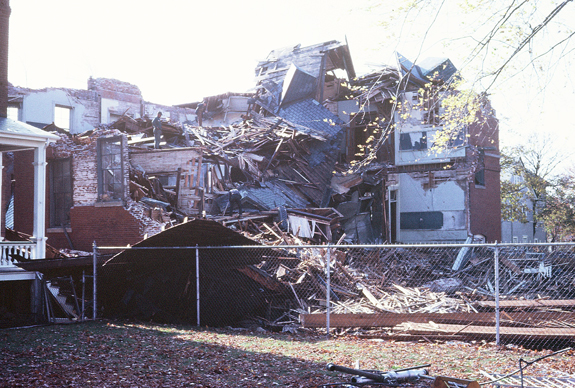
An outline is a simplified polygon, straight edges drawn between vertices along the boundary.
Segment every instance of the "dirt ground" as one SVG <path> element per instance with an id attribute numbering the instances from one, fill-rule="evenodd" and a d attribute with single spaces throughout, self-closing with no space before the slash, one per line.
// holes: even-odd
<path id="1" fill-rule="evenodd" d="M 326 365 L 330 363 L 352 368 L 359 364 L 361 369 L 387 371 L 429 364 L 426 368 L 431 376 L 449 376 L 486 382 L 485 373 L 508 373 L 517 369 L 519 359 L 532 360 L 552 352 L 548 350 L 536 351 L 515 346 L 497 347 L 492 344 L 480 343 L 448 342 L 436 343 L 424 341 L 401 342 L 343 336 L 327 339 L 322 333 L 270 333 L 262 330 L 218 329 L 106 321 L 88 323 L 0 330 L 0 387 L 276 387 L 311 387 L 350 381 L 351 375 L 328 371 Z M 556 376 L 560 374 L 575 374 L 574 351 L 568 351 L 535 363 L 527 369 L 524 374 L 534 376 Z M 430 386 L 428 380 L 410 386 Z"/>

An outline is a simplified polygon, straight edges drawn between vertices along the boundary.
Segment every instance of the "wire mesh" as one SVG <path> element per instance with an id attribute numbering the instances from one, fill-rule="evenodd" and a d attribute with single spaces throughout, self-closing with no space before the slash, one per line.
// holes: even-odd
<path id="1" fill-rule="evenodd" d="M 434 339 L 496 342 L 545 347 L 559 347 L 575 339 L 575 263 L 574 244 L 440 244 L 434 245 L 389 245 L 185 247 L 155 247 L 154 254 L 138 255 L 137 247 L 128 260 L 119 255 L 98 269 L 98 303 L 101 316 L 218 326 L 253 323 L 270 330 L 290 331 L 305 328 L 336 334 L 374 335 L 391 339 Z"/>

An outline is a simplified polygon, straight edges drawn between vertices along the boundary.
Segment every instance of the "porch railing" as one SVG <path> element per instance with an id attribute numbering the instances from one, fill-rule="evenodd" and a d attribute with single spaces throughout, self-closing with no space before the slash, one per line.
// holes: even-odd
<path id="1" fill-rule="evenodd" d="M 23 241 L 19 242 L 9 241 L 0 241 L 0 271 L 19 268 L 14 263 L 19 260 L 31 260 L 36 258 L 36 244 L 32 242 L 27 242 Z"/>

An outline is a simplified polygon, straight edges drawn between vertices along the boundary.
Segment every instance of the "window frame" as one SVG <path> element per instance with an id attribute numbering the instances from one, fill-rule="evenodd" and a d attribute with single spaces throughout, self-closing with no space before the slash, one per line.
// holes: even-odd
<path id="1" fill-rule="evenodd" d="M 73 107 L 68 106 L 64 105 L 63 105 L 58 104 L 54 105 L 54 125 L 55 125 L 67 131 L 71 131 L 72 129 Z M 58 109 L 64 109 L 68 111 L 68 123 L 67 127 L 62 127 L 59 119 Z"/>
<path id="2" fill-rule="evenodd" d="M 98 202 L 104 202 L 123 201 L 125 196 L 125 180 L 124 157 L 123 148 L 124 150 L 124 136 L 113 136 L 111 137 L 105 137 L 97 139 L 97 165 L 98 187 Z M 120 176 L 119 178 L 112 182 L 108 182 L 104 173 L 105 170 L 117 171 L 118 173 L 110 174 L 114 177 Z M 116 142 L 119 150 L 119 153 L 106 152 L 106 145 L 112 144 Z M 115 168 L 104 168 L 104 163 L 111 163 L 119 166 Z M 108 185 L 113 185 L 113 190 L 111 191 L 104 189 Z M 113 155 L 119 155 L 119 161 L 114 162 L 113 159 L 115 159 Z M 113 194 L 112 196 L 108 196 L 109 192 Z"/>
<path id="3" fill-rule="evenodd" d="M 12 105 L 8 105 L 7 108 L 7 118 L 11 119 L 15 121 L 20 121 L 21 115 L 21 110 L 19 106 Z M 14 109 L 16 113 L 14 116 Z"/>
<path id="4" fill-rule="evenodd" d="M 70 218 L 70 211 L 73 206 L 73 170 L 72 157 L 64 158 L 51 159 L 48 164 L 49 168 L 50 200 L 49 213 L 49 227 L 52 228 L 69 227 L 71 225 Z M 68 164 L 68 174 L 62 174 L 63 169 L 56 170 L 64 164 Z M 57 179 L 67 179 L 67 182 L 60 184 L 55 183 Z M 69 193 L 69 198 L 62 200 L 61 196 L 65 196 Z M 60 171 L 60 175 L 56 173 Z M 65 218 L 64 222 L 61 218 Z"/>

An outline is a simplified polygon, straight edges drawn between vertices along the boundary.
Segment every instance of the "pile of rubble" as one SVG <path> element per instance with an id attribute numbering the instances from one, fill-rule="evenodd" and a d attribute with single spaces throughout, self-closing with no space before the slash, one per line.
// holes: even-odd
<path id="1" fill-rule="evenodd" d="M 385 329 L 379 334 L 410 339 L 412 335 L 443 338 L 481 338 L 492 340 L 495 335 L 495 292 L 489 289 L 494 284 L 493 251 L 483 247 L 472 249 L 462 270 L 455 271 L 451 267 L 461 253 L 461 248 L 355 248 L 337 247 L 327 248 L 309 247 L 300 239 L 284 232 L 275 224 L 258 236 L 262 242 L 275 244 L 279 254 L 257 266 L 279 283 L 290 300 L 291 309 L 268 323 L 288 327 L 299 325 L 321 328 L 326 326 L 327 286 L 331 290 L 329 296 L 331 327 L 351 328 L 356 327 Z M 552 284 L 563 284 L 571 279 L 569 273 L 558 269 L 553 279 L 543 279 L 541 274 L 530 273 L 529 268 L 521 266 L 523 273 L 522 280 L 507 279 L 506 275 L 510 266 L 518 267 L 529 253 L 503 252 L 500 257 L 502 262 L 501 282 L 529 283 L 530 289 L 515 288 L 512 293 L 502 293 L 500 304 L 502 338 L 527 338 L 546 342 L 575 337 L 574 291 L 571 287 L 558 294 Z M 572 254 L 567 259 L 565 251 L 547 255 L 546 260 L 555 263 L 559 268 L 574 264 Z M 329 279 L 325 269 L 328 256 L 330 263 Z M 281 248 L 282 243 L 302 248 Z M 549 332 L 550 327 L 562 329 L 558 332 Z M 503 285 L 502 290 L 511 288 Z"/>
<path id="2" fill-rule="evenodd" d="M 318 130 L 293 123 L 278 117 L 266 117 L 251 111 L 244 121 L 222 127 L 198 127 L 182 123 L 163 123 L 163 133 L 165 141 L 162 146 L 162 150 L 197 149 L 200 156 L 193 160 L 191 166 L 179 166 L 182 172 L 175 187 L 164 187 L 152 174 L 131 162 L 130 181 L 130 194 L 134 201 L 147 200 L 165 210 L 173 221 L 180 221 L 185 216 L 199 216 L 204 211 L 208 217 L 222 216 L 228 204 L 227 193 L 232 188 L 240 188 L 243 198 L 244 209 L 249 212 L 263 212 L 276 209 L 280 206 L 292 208 L 318 207 L 322 202 L 325 188 L 329 186 L 333 169 L 336 163 L 335 152 L 331 152 L 330 135 Z M 126 134 L 130 150 L 153 148 L 152 128 L 149 120 L 124 117 L 109 126 Z M 179 192 L 186 186 L 193 188 L 197 201 L 189 208 L 184 208 L 178 202 Z M 100 133 L 91 131 L 73 138 L 77 142 Z"/>

